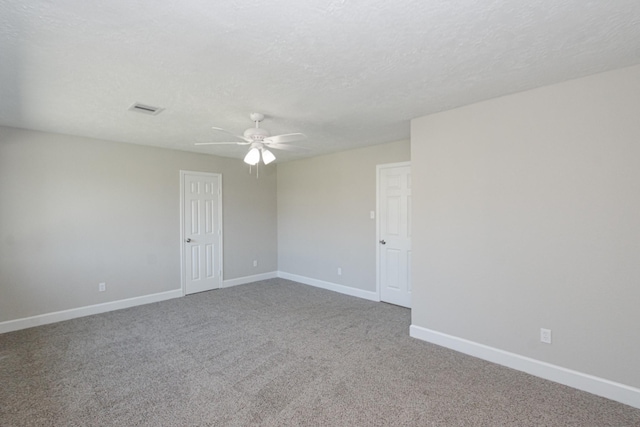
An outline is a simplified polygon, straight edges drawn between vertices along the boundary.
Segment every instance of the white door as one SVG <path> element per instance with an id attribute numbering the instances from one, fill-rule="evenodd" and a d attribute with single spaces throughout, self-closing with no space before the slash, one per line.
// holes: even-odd
<path id="1" fill-rule="evenodd" d="M 378 193 L 377 198 L 378 220 L 378 282 L 381 301 L 387 302 L 406 307 L 411 307 L 411 167 L 409 162 L 396 164 L 378 165 L 377 172 Z"/>
<path id="2" fill-rule="evenodd" d="M 182 217 L 181 231 L 182 243 L 182 277 L 184 294 L 188 294 L 220 288 L 222 279 L 222 213 L 221 174 L 216 174 L 181 171 Z"/>

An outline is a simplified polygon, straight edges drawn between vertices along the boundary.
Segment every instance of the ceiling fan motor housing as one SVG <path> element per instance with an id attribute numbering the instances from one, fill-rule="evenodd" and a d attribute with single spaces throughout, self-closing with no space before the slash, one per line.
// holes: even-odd
<path id="1" fill-rule="evenodd" d="M 250 128 L 246 130 L 245 129 L 244 134 L 243 134 L 245 138 L 255 141 L 261 141 L 265 138 L 269 137 L 270 135 L 269 131 L 265 129 L 261 128 Z"/>

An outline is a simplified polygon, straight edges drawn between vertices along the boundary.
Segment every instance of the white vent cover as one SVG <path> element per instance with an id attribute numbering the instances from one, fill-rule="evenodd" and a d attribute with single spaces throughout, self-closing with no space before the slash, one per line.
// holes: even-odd
<path id="1" fill-rule="evenodd" d="M 137 103 L 135 103 L 129 107 L 129 110 L 151 115 L 156 115 L 163 111 L 164 110 L 163 108 L 151 106 L 139 103 L 135 102 Z"/>

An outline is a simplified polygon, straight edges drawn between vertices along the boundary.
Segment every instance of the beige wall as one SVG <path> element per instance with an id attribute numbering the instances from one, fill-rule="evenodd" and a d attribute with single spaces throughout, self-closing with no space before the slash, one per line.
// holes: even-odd
<path id="1" fill-rule="evenodd" d="M 640 67 L 632 67 L 521 93 L 417 119 L 412 122 L 411 154 L 413 163 L 414 273 L 413 325 L 419 326 L 636 387 L 640 386 L 640 328 Z M 540 327 L 553 329 L 553 345 L 539 343 Z"/>
<path id="2" fill-rule="evenodd" d="M 0 127 L 0 322 L 9 320 L 166 291 L 180 288 L 179 191 L 179 170 L 223 173 L 224 280 L 275 271 L 277 267 L 276 201 L 276 167 L 269 167 L 261 171 L 259 180 L 252 176 L 240 160 L 177 151 Z M 97 293 L 98 282 L 107 282 L 107 292 Z M 253 268 L 253 259 L 259 259 L 259 267 Z"/>
<path id="3" fill-rule="evenodd" d="M 370 219 L 370 211 L 376 211 L 376 165 L 410 160 L 410 148 L 409 141 L 396 142 L 285 163 L 278 166 L 277 192 L 278 202 L 278 257 L 279 271 L 368 291 L 376 291 L 376 262 L 375 258 L 376 242 L 375 220 Z M 342 267 L 342 276 L 337 275 L 337 267 Z"/>

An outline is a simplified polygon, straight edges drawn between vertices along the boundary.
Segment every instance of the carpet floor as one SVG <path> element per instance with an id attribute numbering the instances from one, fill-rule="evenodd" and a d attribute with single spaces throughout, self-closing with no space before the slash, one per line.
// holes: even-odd
<path id="1" fill-rule="evenodd" d="M 640 426 L 640 410 L 408 337 L 411 311 L 390 304 L 376 303 L 280 279 L 273 279 L 0 335 L 0 426 L 386 426 Z"/>

